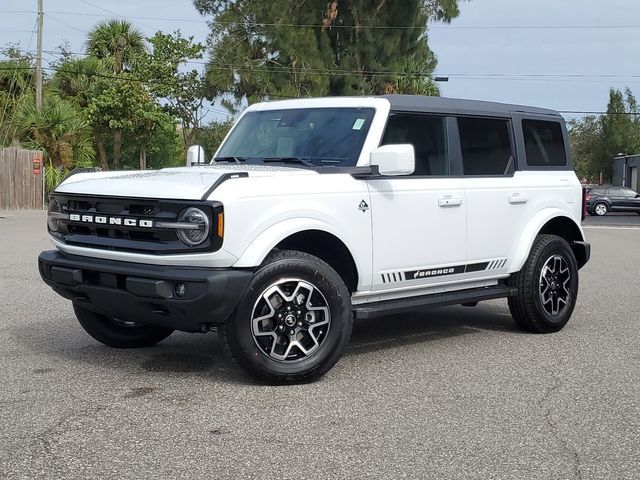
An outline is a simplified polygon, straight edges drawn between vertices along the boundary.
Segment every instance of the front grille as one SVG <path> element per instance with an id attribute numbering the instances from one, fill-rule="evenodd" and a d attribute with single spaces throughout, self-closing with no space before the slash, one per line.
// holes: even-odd
<path id="1" fill-rule="evenodd" d="M 76 195 L 66 194 L 55 194 L 50 197 L 60 204 L 60 212 L 70 217 L 59 221 L 58 231 L 49 233 L 60 241 L 67 244 L 102 249 L 128 251 L 151 254 L 179 253 L 218 250 L 221 246 L 223 240 L 216 235 L 216 220 L 222 211 L 222 205 L 217 202 L 181 201 Z M 181 212 L 187 207 L 197 207 L 204 211 L 210 219 L 210 230 L 206 241 L 196 247 L 189 247 L 178 238 L 176 230 L 155 227 L 157 222 L 177 222 Z M 82 218 L 87 215 L 107 220 L 118 219 L 120 224 L 100 224 L 73 219 L 78 217 Z M 131 224 L 125 225 L 121 223 L 126 219 Z M 139 226 L 145 222 L 154 226 Z"/>

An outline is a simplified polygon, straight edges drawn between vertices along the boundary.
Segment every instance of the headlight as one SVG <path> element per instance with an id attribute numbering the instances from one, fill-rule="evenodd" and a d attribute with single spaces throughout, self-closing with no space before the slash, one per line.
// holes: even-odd
<path id="1" fill-rule="evenodd" d="M 180 223 L 186 223 L 193 224 L 195 228 L 189 229 L 181 229 L 177 231 L 177 236 L 182 242 L 189 246 L 196 246 L 201 244 L 207 239 L 210 228 L 210 221 L 206 213 L 199 209 L 191 207 L 183 210 L 179 216 L 178 221 Z"/>
<path id="2" fill-rule="evenodd" d="M 47 220 L 48 227 L 50 232 L 57 232 L 59 228 L 60 224 L 60 219 L 59 215 L 63 212 L 60 204 L 55 198 L 51 198 L 49 202 Z"/>

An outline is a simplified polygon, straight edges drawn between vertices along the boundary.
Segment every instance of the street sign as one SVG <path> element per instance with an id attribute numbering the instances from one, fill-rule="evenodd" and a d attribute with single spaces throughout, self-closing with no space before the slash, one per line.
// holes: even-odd
<path id="1" fill-rule="evenodd" d="M 35 153 L 33 161 L 33 174 L 38 176 L 41 172 L 41 160 L 40 153 Z"/>

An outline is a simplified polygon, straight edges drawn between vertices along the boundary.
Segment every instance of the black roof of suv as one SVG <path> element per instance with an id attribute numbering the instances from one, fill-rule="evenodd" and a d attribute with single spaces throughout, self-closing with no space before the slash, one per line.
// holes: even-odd
<path id="1" fill-rule="evenodd" d="M 392 110 L 441 113 L 446 114 L 463 114 L 483 116 L 491 116 L 510 117 L 513 112 L 543 115 L 552 115 L 557 117 L 561 117 L 557 111 L 542 108 L 493 102 L 428 96 L 400 95 L 386 95 L 382 98 L 387 98 L 391 104 Z"/>

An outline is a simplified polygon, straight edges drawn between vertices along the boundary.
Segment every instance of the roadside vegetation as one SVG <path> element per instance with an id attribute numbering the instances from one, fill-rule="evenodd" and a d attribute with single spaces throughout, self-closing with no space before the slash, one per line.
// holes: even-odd
<path id="1" fill-rule="evenodd" d="M 624 92 L 611 88 L 606 113 L 602 115 L 588 115 L 582 118 L 570 121 L 568 125 L 573 153 L 574 165 L 579 178 L 588 182 L 598 183 L 602 177 L 603 183 L 608 183 L 612 176 L 613 158 L 621 154 L 631 155 L 640 153 L 640 110 L 637 102 L 630 89 L 626 88 Z"/>
<path id="2" fill-rule="evenodd" d="M 57 54 L 58 60 L 45 69 L 42 108 L 38 112 L 35 106 L 35 63 L 32 55 L 13 45 L 7 46 L 2 52 L 4 60 L 0 62 L 0 147 L 17 146 L 43 150 L 45 163 L 45 176 L 48 189 L 54 188 L 69 170 L 74 168 L 141 169 L 183 165 L 187 147 L 203 137 L 211 149 L 219 143 L 229 126 L 228 121 L 203 125 L 202 118 L 206 111 L 204 104 L 204 75 L 189 62 L 202 58 L 206 47 L 176 32 L 169 34 L 159 32 L 151 38 L 144 38 L 130 23 L 120 20 L 109 20 L 96 25 L 87 38 L 84 54 L 71 53 L 63 46 Z"/>
<path id="3" fill-rule="evenodd" d="M 334 95 L 366 95 L 392 93 L 440 95 L 433 76 L 438 60 L 428 45 L 428 21 L 448 22 L 459 14 L 458 0 L 409 0 L 405 2 L 334 0 L 311 0 L 303 3 L 286 0 L 192 0 L 199 12 L 210 21 L 210 36 L 201 43 L 180 34 L 159 32 L 147 39 L 127 20 L 113 19 L 96 24 L 89 33 L 82 52 L 70 52 L 66 45 L 49 55 L 58 59 L 44 68 L 44 89 L 42 110 L 35 109 L 35 63 L 32 53 L 23 51 L 16 45 L 8 45 L 0 51 L 0 147 L 15 145 L 43 150 L 47 186 L 52 189 L 71 168 L 140 169 L 183 165 L 188 146 L 201 143 L 209 156 L 224 138 L 236 114 L 248 104 L 266 99 Z M 607 115 L 582 117 L 569 122 L 577 175 L 588 181 L 611 177 L 612 157 L 619 153 L 640 153 L 640 112 L 631 91 L 611 90 Z M 228 114 L 216 109 L 216 122 L 203 122 L 213 100 L 221 102 Z"/>

